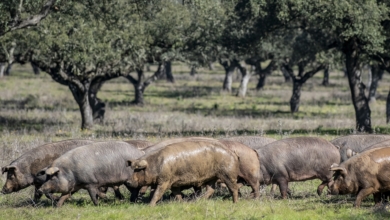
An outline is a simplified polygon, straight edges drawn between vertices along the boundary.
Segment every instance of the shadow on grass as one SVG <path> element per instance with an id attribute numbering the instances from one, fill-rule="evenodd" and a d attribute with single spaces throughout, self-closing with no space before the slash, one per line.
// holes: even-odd
<path id="1" fill-rule="evenodd" d="M 47 126 L 54 126 L 63 125 L 65 124 L 59 121 L 53 122 L 50 118 L 36 119 L 19 119 L 11 117 L 6 117 L 0 116 L 0 130 L 5 130 L 3 129 L 12 130 L 16 130 L 25 129 L 30 130 L 43 131 L 44 127 Z"/>

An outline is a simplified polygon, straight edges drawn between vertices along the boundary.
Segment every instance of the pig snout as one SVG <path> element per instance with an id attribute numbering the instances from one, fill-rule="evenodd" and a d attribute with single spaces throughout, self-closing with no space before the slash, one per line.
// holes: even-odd
<path id="1" fill-rule="evenodd" d="M 332 195 L 338 195 L 339 194 L 339 190 L 333 187 L 331 187 L 328 189 L 328 193 Z"/>
<path id="2" fill-rule="evenodd" d="M 13 192 L 14 191 L 12 187 L 10 187 L 4 186 L 1 191 L 1 194 L 8 194 Z"/>

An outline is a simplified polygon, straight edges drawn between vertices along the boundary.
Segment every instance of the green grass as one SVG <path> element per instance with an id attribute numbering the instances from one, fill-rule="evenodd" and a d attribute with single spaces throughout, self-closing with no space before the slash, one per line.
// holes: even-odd
<path id="1" fill-rule="evenodd" d="M 300 111 L 294 114 L 289 113 L 289 100 L 291 93 L 291 84 L 284 83 L 281 74 L 276 72 L 268 78 L 265 88 L 259 92 L 255 90 L 257 78 L 252 77 L 246 99 L 234 96 L 240 81 L 234 75 L 233 94 L 221 91 L 223 76 L 222 68 L 217 65 L 214 71 L 201 69 L 195 77 L 189 76 L 189 69 L 177 62 L 173 67 L 176 80 L 175 85 L 161 80 L 156 82 L 146 89 L 145 96 L 146 103 L 143 107 L 131 105 L 134 94 L 132 85 L 124 79 L 116 79 L 105 83 L 97 96 L 107 103 L 105 121 L 90 131 L 80 131 L 80 116 L 78 108 L 68 88 L 55 83 L 47 74 L 33 75 L 28 65 L 24 66 L 16 66 L 11 76 L 0 79 L 0 166 L 6 165 L 26 151 L 44 143 L 71 138 L 92 138 L 103 140 L 145 139 L 155 142 L 172 137 L 193 136 L 221 137 L 239 135 L 263 135 L 279 139 L 294 136 L 318 136 L 330 140 L 338 136 L 355 132 L 355 117 L 347 81 L 340 72 L 331 72 L 329 87 L 320 86 L 322 79 L 322 73 L 317 74 L 304 85 L 302 92 Z M 263 191 L 262 197 L 258 200 L 247 199 L 248 188 L 237 204 L 233 204 L 230 198 L 223 200 L 224 193 L 217 194 L 210 200 L 189 201 L 181 203 L 169 200 L 165 200 L 153 208 L 143 204 L 131 204 L 127 201 L 116 201 L 110 191 L 107 200 L 101 201 L 99 206 L 95 207 L 85 191 L 75 194 L 61 209 L 53 208 L 51 202 L 45 198 L 38 204 L 32 204 L 32 188 L 9 195 L 0 195 L 1 219 L 183 219 L 384 219 L 390 217 L 387 207 L 374 208 L 372 197 L 366 199 L 360 209 L 351 208 L 355 198 L 348 196 L 317 196 L 315 192 L 319 181 L 291 183 L 290 187 L 293 191 L 293 197 L 287 200 L 281 200 L 278 192 L 275 198 L 271 198 L 267 193 L 269 189 Z M 376 133 L 390 134 L 390 128 L 385 122 L 385 104 L 390 82 L 390 75 L 386 74 L 379 85 L 377 102 L 370 104 L 372 115 L 372 123 Z M 1 176 L 0 185 L 4 183 L 5 176 Z M 129 194 L 122 189 L 128 199 Z"/>
<path id="2" fill-rule="evenodd" d="M 293 194 L 292 198 L 285 200 L 280 199 L 280 197 L 272 198 L 264 190 L 262 197 L 257 200 L 245 198 L 250 188 L 246 188 L 244 195 L 236 204 L 232 204 L 231 198 L 222 199 L 227 195 L 225 191 L 207 200 L 201 199 L 182 202 L 170 201 L 167 197 L 155 207 L 150 207 L 146 204 L 142 203 L 131 204 L 126 201 L 116 201 L 110 193 L 109 198 L 100 202 L 99 206 L 94 206 L 88 197 L 87 192 L 82 192 L 75 195 L 60 208 L 54 208 L 48 199 L 43 199 L 40 203 L 34 204 L 28 196 L 28 189 L 16 195 L 12 195 L 3 196 L 0 200 L 0 206 L 2 210 L 1 219 L 39 219 L 43 218 L 58 219 L 127 219 L 131 218 L 142 219 L 382 219 L 389 218 L 390 214 L 386 207 L 376 208 L 372 207 L 373 202 L 371 198 L 364 202 L 362 208 L 358 209 L 352 208 L 353 198 L 348 196 L 318 196 L 314 194 L 315 188 L 321 182 L 317 181 L 310 181 L 302 183 L 294 183 L 290 184 Z"/>

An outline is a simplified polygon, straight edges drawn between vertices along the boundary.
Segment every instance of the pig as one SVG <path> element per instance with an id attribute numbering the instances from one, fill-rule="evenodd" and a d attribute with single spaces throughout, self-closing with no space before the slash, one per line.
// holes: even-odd
<path id="1" fill-rule="evenodd" d="M 278 184 L 283 199 L 287 199 L 288 187 L 288 182 L 297 181 L 302 181 L 319 178 L 323 182 L 318 186 L 317 191 L 318 195 L 321 195 L 324 187 L 326 186 L 330 186 L 332 182 L 332 172 L 329 171 L 329 167 L 334 163 L 339 163 L 340 159 L 340 155 L 338 150 L 333 144 L 321 138 L 313 137 L 298 137 L 279 140 L 271 143 L 257 150 L 261 164 L 261 170 L 263 177 L 260 184 Z"/>
<path id="2" fill-rule="evenodd" d="M 365 151 L 341 163 L 340 165 L 334 163 L 329 169 L 334 172 L 334 182 L 330 187 L 330 193 L 334 195 L 355 194 L 357 195 L 354 205 L 356 207 L 360 207 L 362 200 L 370 194 L 374 195 L 375 204 L 379 203 L 381 199 L 381 194 L 390 191 L 390 148 L 377 148 Z"/>
<path id="3" fill-rule="evenodd" d="M 349 148 L 346 150 L 346 154 L 348 159 L 352 157 L 353 156 L 365 151 L 377 148 L 390 147 L 390 140 L 386 140 L 381 142 L 380 142 L 370 146 L 364 149 L 360 152 L 353 151 L 353 150 Z"/>
<path id="4" fill-rule="evenodd" d="M 142 150 L 152 145 L 153 145 L 153 143 L 145 140 L 125 140 L 127 141 L 123 141 L 125 142 L 135 146 L 139 149 Z"/>
<path id="5" fill-rule="evenodd" d="M 51 143 L 39 146 L 24 153 L 18 158 L 10 163 L 8 166 L 2 167 L 2 174 L 7 173 L 7 179 L 5 184 L 3 187 L 1 193 L 6 194 L 16 192 L 29 186 L 33 184 L 35 188 L 34 199 L 36 202 L 43 195 L 36 190 L 42 185 L 42 181 L 38 178 L 36 174 L 42 169 L 48 166 L 56 159 L 68 151 L 79 147 L 85 145 L 90 144 L 95 142 L 91 140 L 79 140 L 75 139 L 73 140 L 66 140 L 58 142 Z M 52 196 L 48 194 L 46 195 L 49 199 Z"/>
<path id="6" fill-rule="evenodd" d="M 127 160 L 128 164 L 134 172 L 130 179 L 126 183 L 129 187 L 138 188 L 144 186 L 151 186 L 157 187 L 150 202 L 150 206 L 154 206 L 166 190 L 170 188 L 175 196 L 180 195 L 180 191 L 185 187 L 191 187 L 193 186 L 200 187 L 205 184 L 208 188 L 220 178 L 227 186 L 233 197 L 233 203 L 237 202 L 238 196 L 237 178 L 239 173 L 239 168 L 238 157 L 221 143 L 217 142 L 205 141 L 200 140 L 198 141 L 187 141 L 171 144 L 157 151 L 154 151 L 135 160 Z M 211 193 L 204 196 L 209 197 Z"/>
<path id="7" fill-rule="evenodd" d="M 188 137 L 186 138 L 181 138 L 171 139 L 160 142 L 145 149 L 146 153 L 160 150 L 164 148 L 168 145 L 175 143 L 179 143 L 185 141 L 198 141 L 217 142 L 221 143 L 230 150 L 234 152 L 238 156 L 239 160 L 239 183 L 246 183 L 251 186 L 252 190 L 252 196 L 257 199 L 260 195 L 259 189 L 260 187 L 259 185 L 261 176 L 260 169 L 260 164 L 257 152 L 243 144 L 234 141 L 226 140 L 219 140 L 211 138 L 203 137 Z M 199 193 L 202 189 L 198 187 L 194 187 L 196 193 Z M 145 192 L 147 187 L 143 187 L 141 192 Z M 207 193 L 212 193 L 209 191 L 215 191 L 208 187 L 209 192 Z M 261 143 L 258 140 L 257 143 Z M 254 138 L 251 140 L 255 140 Z"/>
<path id="8" fill-rule="evenodd" d="M 86 189 L 95 205 L 98 205 L 98 197 L 103 198 L 106 196 L 98 188 L 105 187 L 119 186 L 132 176 L 132 170 L 127 168 L 125 161 L 138 158 L 145 154 L 136 147 L 127 143 L 119 141 L 108 141 L 106 142 L 98 142 L 71 150 L 55 160 L 45 171 L 46 175 L 48 176 L 48 180 L 37 190 L 42 193 L 62 193 L 57 205 L 58 207 L 62 206 L 65 200 L 70 197 L 71 193 L 78 191 L 80 189 Z M 135 201 L 138 195 L 138 190 L 129 188 L 131 195 L 130 201 Z"/>
<path id="9" fill-rule="evenodd" d="M 246 183 L 251 186 L 252 190 L 252 194 L 254 198 L 260 198 L 260 191 L 259 193 L 260 186 L 260 181 L 262 178 L 260 170 L 260 161 L 257 152 L 245 145 L 235 141 L 225 140 L 219 140 L 221 143 L 238 156 L 239 168 L 238 181 L 241 183 Z"/>
<path id="10" fill-rule="evenodd" d="M 389 140 L 390 139 L 390 135 L 389 135 L 360 134 L 362 135 L 350 135 L 337 138 L 331 141 L 330 142 L 334 145 L 339 148 L 341 158 L 341 162 L 342 162 L 348 159 L 347 150 L 350 149 L 356 152 L 360 152 L 364 149 L 372 145 L 380 142 L 385 140 Z"/>
<path id="11" fill-rule="evenodd" d="M 237 137 L 222 138 L 218 140 L 228 140 L 238 142 L 247 146 L 251 148 L 256 150 L 272 142 L 276 141 L 276 139 L 266 137 L 258 136 L 235 136 Z"/>

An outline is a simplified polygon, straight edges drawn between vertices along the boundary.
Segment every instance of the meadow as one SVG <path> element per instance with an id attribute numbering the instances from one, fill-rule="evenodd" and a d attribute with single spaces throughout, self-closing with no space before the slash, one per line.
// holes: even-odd
<path id="1" fill-rule="evenodd" d="M 0 166 L 7 165 L 27 150 L 48 142 L 74 138 L 88 138 L 102 140 L 144 139 L 154 142 L 174 137 L 193 136 L 226 137 L 240 135 L 261 135 L 278 139 L 299 136 L 317 136 L 330 140 L 341 135 L 356 133 L 354 112 L 347 80 L 340 71 L 332 71 L 330 75 L 330 86 L 321 86 L 322 73 L 318 73 L 303 86 L 299 113 L 291 114 L 289 110 L 289 102 L 292 87 L 291 83 L 285 83 L 281 73 L 275 71 L 267 80 L 265 88 L 259 92 L 255 90 L 257 77 L 253 76 L 250 82 L 247 97 L 239 98 L 235 96 L 239 83 L 239 77 L 234 76 L 233 90 L 232 94 L 221 91 L 224 75 L 221 67 L 217 64 L 215 70 L 199 69 L 197 75 L 190 76 L 188 67 L 178 63 L 173 66 L 176 83 L 172 84 L 162 80 L 157 81 L 145 90 L 145 106 L 136 106 L 131 103 L 134 95 L 133 86 L 125 79 L 119 78 L 105 83 L 97 96 L 107 103 L 105 121 L 101 124 L 96 124 L 92 131 L 80 131 L 80 112 L 68 88 L 53 81 L 48 74 L 33 75 L 30 66 L 15 66 L 10 76 L 0 79 Z M 247 199 L 248 187 L 237 204 L 233 204 L 225 191 L 220 192 L 208 200 L 191 201 L 180 203 L 166 199 L 152 208 L 143 203 L 131 204 L 127 201 L 115 201 L 112 191 L 108 195 L 108 199 L 101 201 L 99 206 L 95 207 L 86 192 L 76 193 L 61 209 L 53 208 L 52 202 L 45 198 L 38 203 L 32 202 L 32 189 L 28 188 L 19 192 L 8 195 L 0 195 L 1 219 L 130 219 L 267 219 L 378 219 L 390 217 L 387 206 L 374 208 L 372 196 L 365 200 L 360 209 L 352 208 L 354 198 L 350 196 L 318 196 L 315 191 L 320 182 L 315 180 L 291 184 L 292 197 L 286 200 L 281 200 L 278 192 L 273 198 L 269 194 L 269 187 L 262 190 L 262 197 L 258 200 Z M 385 74 L 378 87 L 376 103 L 370 103 L 372 122 L 375 132 L 386 134 L 390 133 L 390 126 L 385 123 L 385 104 L 390 83 L 390 74 Z M 4 185 L 5 175 L 0 178 L 0 184 Z M 123 189 L 124 196 L 129 197 L 128 193 Z"/>

